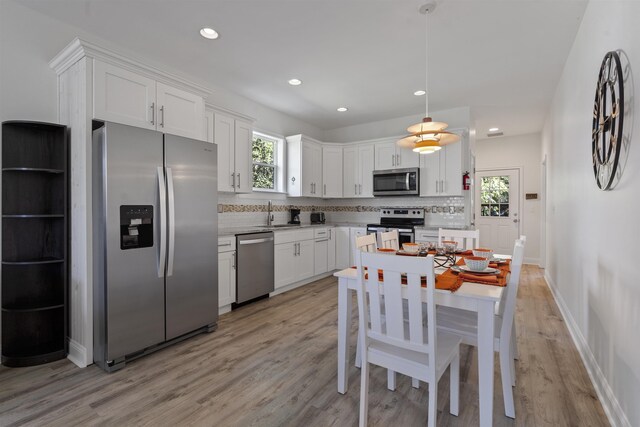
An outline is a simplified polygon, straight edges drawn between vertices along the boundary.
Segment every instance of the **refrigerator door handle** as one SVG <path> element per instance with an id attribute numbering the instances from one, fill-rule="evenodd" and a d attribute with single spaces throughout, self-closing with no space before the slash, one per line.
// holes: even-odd
<path id="1" fill-rule="evenodd" d="M 174 257 L 175 251 L 175 200 L 172 170 L 171 168 L 167 167 L 167 177 L 168 211 L 168 223 L 169 227 L 168 242 L 168 246 L 167 277 L 172 276 L 173 272 Z"/>
<path id="2" fill-rule="evenodd" d="M 164 277 L 165 272 L 166 250 L 166 214 L 167 210 L 166 199 L 166 190 L 163 167 L 157 167 L 157 171 L 159 194 L 159 202 L 160 206 L 158 214 L 160 221 L 160 236 L 159 249 L 158 272 L 158 277 Z"/>

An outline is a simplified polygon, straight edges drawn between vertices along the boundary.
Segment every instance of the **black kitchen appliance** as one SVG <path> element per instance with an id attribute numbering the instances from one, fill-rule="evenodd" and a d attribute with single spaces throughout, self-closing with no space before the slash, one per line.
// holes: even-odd
<path id="1" fill-rule="evenodd" d="M 300 224 L 300 209 L 290 209 L 290 218 L 291 218 L 288 224 Z"/>
<path id="2" fill-rule="evenodd" d="M 418 208 L 382 208 L 380 212 L 380 224 L 367 224 L 367 234 L 376 233 L 380 242 L 381 240 L 379 235 L 383 232 L 387 232 L 396 229 L 398 230 L 400 247 L 404 243 L 415 242 L 415 226 L 424 226 L 424 209 Z"/>
<path id="3" fill-rule="evenodd" d="M 310 222 L 313 224 L 324 224 L 325 222 L 325 214 L 322 212 L 312 212 L 310 216 Z"/>

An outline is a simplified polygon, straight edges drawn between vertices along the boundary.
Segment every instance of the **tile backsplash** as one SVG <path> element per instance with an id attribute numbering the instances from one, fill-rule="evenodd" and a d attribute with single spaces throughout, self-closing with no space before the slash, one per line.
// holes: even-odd
<path id="1" fill-rule="evenodd" d="M 303 223 L 310 221 L 310 213 L 314 211 L 320 211 L 325 213 L 327 221 L 332 222 L 367 223 L 375 223 L 379 221 L 379 210 L 384 207 L 412 207 L 425 209 L 425 225 L 440 226 L 456 226 L 465 225 L 465 197 L 432 197 L 428 198 L 410 197 L 394 197 L 359 199 L 338 199 L 292 198 L 283 194 L 257 193 L 238 195 L 227 193 L 220 193 L 218 209 L 219 213 L 219 224 L 220 228 L 240 226 L 264 225 L 267 221 L 267 203 L 270 198 L 273 203 L 274 224 L 289 222 L 289 209 L 296 208 L 301 210 L 300 218 Z"/>

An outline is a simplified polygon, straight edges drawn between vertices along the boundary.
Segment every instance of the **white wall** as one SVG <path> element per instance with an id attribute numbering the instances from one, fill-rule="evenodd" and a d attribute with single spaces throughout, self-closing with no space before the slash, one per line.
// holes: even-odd
<path id="1" fill-rule="evenodd" d="M 574 335 L 603 403 L 614 425 L 640 426 L 640 342 L 638 329 L 640 325 L 640 286 L 637 257 L 640 228 L 638 217 L 640 210 L 640 134 L 636 128 L 631 140 L 627 166 L 619 184 L 613 191 L 603 192 L 597 188 L 593 175 L 591 153 L 591 125 L 595 88 L 600 64 L 607 51 L 621 49 L 627 53 L 637 84 L 640 79 L 640 1 L 590 1 L 557 89 L 542 136 L 542 155 L 548 158 L 547 203 L 547 278 L 556 294 L 568 324 Z M 626 97 L 632 101 L 636 116 L 640 110 L 640 96 L 637 85 L 634 91 L 628 86 Z"/>
<path id="2" fill-rule="evenodd" d="M 478 140 L 476 144 L 476 170 L 485 169 L 514 167 L 521 167 L 523 173 L 521 186 L 525 193 L 538 193 L 539 200 L 525 200 L 525 194 L 521 194 L 521 208 L 522 234 L 527 235 L 527 243 L 525 251 L 525 262 L 539 264 L 540 252 L 540 199 L 541 135 L 537 133 L 510 137 L 506 137 Z"/>

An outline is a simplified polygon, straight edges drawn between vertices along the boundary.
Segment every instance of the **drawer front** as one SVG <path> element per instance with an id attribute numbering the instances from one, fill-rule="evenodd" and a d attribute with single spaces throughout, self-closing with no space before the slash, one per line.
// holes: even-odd
<path id="1" fill-rule="evenodd" d="M 236 247 L 236 240 L 235 236 L 226 236 L 222 237 L 219 237 L 218 242 L 218 253 L 221 253 L 230 251 L 234 251 Z"/>
<path id="2" fill-rule="evenodd" d="M 297 242 L 305 240 L 310 240 L 314 239 L 314 230 L 311 228 L 307 228 L 303 229 L 290 230 L 282 231 L 278 231 L 274 232 L 274 244 L 280 244 L 284 243 Z"/>
<path id="3" fill-rule="evenodd" d="M 322 228 L 314 228 L 314 237 L 315 239 L 319 239 L 328 238 L 329 236 L 329 229 L 327 228 Z"/>

